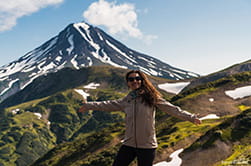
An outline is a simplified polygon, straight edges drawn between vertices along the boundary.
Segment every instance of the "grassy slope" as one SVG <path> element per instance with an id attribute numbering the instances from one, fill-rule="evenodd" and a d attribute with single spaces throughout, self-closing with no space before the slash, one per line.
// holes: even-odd
<path id="1" fill-rule="evenodd" d="M 19 159 L 21 164 L 20 154 L 26 162 L 28 157 L 24 154 L 16 152 L 21 141 L 29 145 L 25 152 L 36 154 L 45 147 L 44 152 L 48 150 L 52 147 L 59 143 L 61 143 L 44 156 L 33 165 L 72 165 L 76 166 L 81 165 L 99 165 L 106 166 L 110 165 L 117 150 L 120 144 L 119 140 L 123 134 L 123 123 L 121 120 L 124 114 L 114 113 L 101 114 L 98 112 L 92 111 L 82 116 L 76 113 L 81 97 L 71 89 L 70 90 L 59 92 L 54 95 L 26 103 L 7 109 L 7 111 L 16 108 L 22 109 L 21 114 L 13 117 L 9 116 L 9 124 L 11 128 L 3 130 L 0 136 L 1 140 L 0 145 L 0 152 L 1 158 L 0 163 L 13 163 Z M 216 140 L 214 135 L 208 137 L 208 133 L 217 133 L 219 128 L 223 134 L 223 138 L 232 143 L 234 140 L 230 139 L 226 133 L 229 133 L 229 129 L 221 128 L 221 125 L 234 118 L 227 116 L 218 120 L 207 120 L 201 126 L 196 126 L 188 122 L 182 122 L 174 118 L 171 118 L 161 111 L 157 111 L 157 133 L 159 145 L 156 161 L 165 159 L 172 151 L 182 147 L 188 147 L 192 145 L 188 150 L 194 151 L 201 147 L 214 145 Z M 123 96 L 126 89 L 121 89 L 121 93 L 114 93 L 114 89 L 119 89 L 123 78 L 118 79 L 122 74 L 117 73 L 116 77 L 111 77 L 111 70 L 100 71 L 98 68 L 92 69 L 93 73 L 106 73 L 103 77 L 90 77 L 86 83 L 91 82 L 99 82 L 108 78 L 107 82 L 112 80 L 116 82 L 107 88 L 107 83 L 101 83 L 102 89 L 90 91 L 92 97 L 88 100 L 100 100 L 116 98 Z M 187 94 L 182 94 L 172 99 L 183 108 L 184 102 L 188 101 L 198 96 L 202 96 L 216 89 L 220 89 L 226 85 L 235 85 L 244 83 L 250 81 L 250 72 L 239 76 L 217 82 L 198 89 L 195 89 Z M 235 145 L 233 142 L 233 152 L 228 158 L 222 158 L 222 160 L 231 161 L 236 160 L 236 156 L 242 156 L 249 157 L 250 147 L 244 144 Z M 52 130 L 48 131 L 47 123 L 47 119 L 41 120 L 37 120 L 35 115 L 30 112 L 40 112 L 48 116 L 52 126 Z M 38 144 L 36 153 L 32 146 L 36 144 L 39 139 L 44 141 L 42 145 Z M 240 108 L 245 110 L 249 108 L 249 105 L 236 105 L 236 109 Z M 48 140 L 40 135 L 41 130 L 46 131 Z M 103 119 L 116 120 L 109 124 L 105 120 L 104 123 L 99 123 Z M 201 143 L 199 138 L 204 136 L 209 140 Z M 27 121 L 33 125 L 23 127 L 19 127 L 26 124 Z M 19 136 L 13 136 L 12 131 L 19 132 Z M 54 112 L 55 116 L 49 116 L 48 111 L 52 114 Z M 192 112 L 197 109 L 188 110 Z M 27 138 L 32 141 L 28 143 Z M 19 148 L 21 151 L 26 148 Z M 33 159 L 38 158 L 35 155 Z M 11 157 L 7 156 L 12 153 Z M 240 125 L 241 129 L 244 126 Z M 80 86 L 77 88 L 84 88 Z M 245 141 L 248 139 L 242 139 Z"/>
<path id="2" fill-rule="evenodd" d="M 110 114 L 95 112 L 83 115 L 76 112 L 80 105 L 82 97 L 72 89 L 69 89 L 65 91 L 60 91 L 52 95 L 27 102 L 1 110 L 1 115 L 5 115 L 5 118 L 2 116 L 0 131 L 1 129 L 0 138 L 0 165 L 13 165 L 17 164 L 22 165 L 27 165 L 35 160 L 57 144 L 66 141 L 71 140 L 78 136 L 79 133 L 83 132 L 87 133 L 94 130 L 99 130 L 117 121 L 121 121 L 121 115 L 117 114 Z M 87 83 L 95 81 L 99 81 L 103 87 L 103 90 L 98 91 L 94 90 L 89 91 L 92 95 L 90 96 L 97 96 L 97 100 L 118 98 L 124 95 L 124 93 L 114 92 L 114 88 L 125 92 L 126 86 L 120 86 L 125 70 L 114 71 L 114 68 L 109 67 L 101 68 L 94 67 L 86 69 L 91 76 L 85 81 Z M 60 79 L 64 75 L 67 79 L 70 69 L 67 69 L 67 73 L 61 73 L 62 76 L 55 73 Z M 43 114 L 42 120 L 40 119 L 33 113 L 39 113 Z M 20 110 L 15 116 L 10 112 L 16 109 Z M 81 128 L 88 128 L 84 126 L 90 126 L 87 131 L 81 131 Z M 114 84 L 109 85 L 105 82 L 111 82 L 110 78 Z M 42 78 L 46 80 L 44 83 L 51 80 L 46 78 Z M 77 76 L 79 77 L 79 72 L 76 72 Z M 77 89 L 84 89 L 81 86 Z M 97 76 L 101 77 L 93 77 L 93 75 Z M 50 120 L 50 125 L 47 124 Z M 73 70 L 70 74 L 74 73 Z M 32 86 L 38 87 L 33 84 Z"/>
<path id="3" fill-rule="evenodd" d="M 104 112 L 92 111 L 87 114 L 78 114 L 77 110 L 80 106 L 80 102 L 82 97 L 73 90 L 68 90 L 42 99 L 32 101 L 6 109 L 7 113 L 8 112 L 17 108 L 21 110 L 15 115 L 9 114 L 8 118 L 9 120 L 9 128 L 1 132 L 0 136 L 1 140 L 0 153 L 1 156 L 0 163 L 5 164 L 17 163 L 20 165 L 26 165 L 34 161 L 50 149 L 54 147 L 55 145 L 66 141 L 73 140 L 79 137 L 81 133 L 86 133 L 88 134 L 93 131 L 98 131 L 107 126 L 107 127 L 121 120 L 121 114 L 111 114 Z M 98 92 L 98 99 L 104 98 L 109 99 L 121 97 L 121 94 L 108 89 L 106 90 L 101 90 Z M 40 120 L 34 113 L 40 113 L 44 115 Z M 97 93 L 94 89 L 91 93 Z M 47 125 L 49 121 L 51 125 Z"/>
<path id="4" fill-rule="evenodd" d="M 237 74 L 219 80 L 205 84 L 190 90 L 186 91 L 173 98 L 173 101 L 187 108 L 189 103 L 196 103 L 203 104 L 201 108 L 197 106 L 198 109 L 204 109 L 204 111 L 208 108 L 214 108 L 216 114 L 220 115 L 224 110 L 228 110 L 222 115 L 226 114 L 221 119 L 222 122 L 211 129 L 201 136 L 201 138 L 194 142 L 194 144 L 182 153 L 183 159 L 183 164 L 196 166 L 197 165 L 229 165 L 239 161 L 251 162 L 250 159 L 251 144 L 250 139 L 251 138 L 250 131 L 250 121 L 250 102 L 251 98 L 249 97 L 243 99 L 235 100 L 231 99 L 224 94 L 224 91 L 230 89 L 234 89 L 241 86 L 250 85 L 251 81 L 251 72 L 245 72 Z M 216 99 L 213 103 L 208 102 L 209 97 Z M 222 100 L 218 100 L 219 97 Z M 194 108 L 192 106 L 188 108 Z"/>
<path id="5" fill-rule="evenodd" d="M 251 136 L 251 131 L 250 127 L 251 123 L 251 109 L 247 109 L 238 115 L 230 117 L 225 117 L 225 120 L 208 131 L 182 153 L 183 164 L 188 166 L 192 165 L 194 166 L 203 164 L 204 165 L 219 165 L 219 166 L 232 164 L 237 161 L 245 161 L 251 163 L 250 156 L 251 158 L 251 144 L 250 140 Z"/>
<path id="6" fill-rule="evenodd" d="M 251 84 L 251 72 L 245 72 L 234 75 L 212 82 L 202 85 L 192 89 L 182 91 L 181 93 L 171 99 L 171 101 L 177 105 L 183 106 L 182 108 L 192 112 L 196 111 L 200 113 L 201 117 L 211 113 L 216 114 L 219 116 L 225 116 L 231 114 L 239 114 L 239 108 L 237 107 L 243 103 L 249 103 L 247 99 L 238 100 L 234 100 L 225 94 L 225 90 L 232 90 L 238 87 L 249 85 Z M 211 103 L 209 99 L 215 99 Z"/>

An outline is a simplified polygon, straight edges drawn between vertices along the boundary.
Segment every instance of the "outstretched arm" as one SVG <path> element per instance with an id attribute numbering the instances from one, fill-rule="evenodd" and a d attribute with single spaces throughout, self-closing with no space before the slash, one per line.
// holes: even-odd
<path id="1" fill-rule="evenodd" d="M 197 117 L 195 117 L 193 123 L 197 125 L 201 124 L 203 122 Z"/>
<path id="2" fill-rule="evenodd" d="M 192 114 L 184 110 L 183 110 L 179 107 L 174 105 L 167 101 L 163 99 L 160 99 L 157 105 L 158 108 L 163 111 L 175 117 L 180 119 L 189 121 L 197 125 L 197 124 L 201 124 L 202 123 L 200 119 L 194 114 Z"/>
<path id="3" fill-rule="evenodd" d="M 79 110 L 77 111 L 80 112 L 84 112 L 90 110 L 95 110 L 112 111 L 118 111 L 123 109 L 123 99 L 119 99 L 117 100 L 112 100 L 97 102 L 85 102 L 85 101 L 81 104 L 83 104 Z"/>

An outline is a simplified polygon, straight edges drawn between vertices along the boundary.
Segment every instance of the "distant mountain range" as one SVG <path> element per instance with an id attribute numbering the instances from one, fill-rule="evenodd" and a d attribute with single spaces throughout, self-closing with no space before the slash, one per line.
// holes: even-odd
<path id="1" fill-rule="evenodd" d="M 17 60 L 12 62 L 7 65 L 0 67 L 0 102 L 28 85 L 36 78 L 51 72 L 55 72 L 66 67 L 72 67 L 76 69 L 83 67 L 94 66 L 109 65 L 121 68 L 130 69 L 139 69 L 148 74 L 155 76 L 163 77 L 168 79 L 177 80 L 198 77 L 198 74 L 173 67 L 153 57 L 140 53 L 129 48 L 113 38 L 100 29 L 83 22 L 68 25 L 67 27 L 56 36 L 46 42 L 37 48 L 31 51 Z"/>

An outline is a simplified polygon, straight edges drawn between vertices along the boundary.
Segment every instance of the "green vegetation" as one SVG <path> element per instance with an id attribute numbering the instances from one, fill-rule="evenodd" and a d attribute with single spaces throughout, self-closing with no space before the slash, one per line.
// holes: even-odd
<path id="1" fill-rule="evenodd" d="M 93 132 L 85 136 L 81 137 L 81 139 L 76 139 L 76 141 L 64 143 L 61 144 L 49 152 L 42 158 L 37 161 L 32 165 L 37 166 L 42 166 L 46 165 L 55 166 L 67 165 L 72 166 L 84 165 L 89 166 L 102 165 L 107 166 L 111 165 L 111 161 L 112 162 L 118 147 L 107 147 L 107 144 L 111 143 L 117 137 L 112 137 L 112 133 L 119 132 L 120 134 L 124 131 L 119 129 L 124 125 L 120 122 L 112 125 L 106 128 L 104 128 L 98 132 Z"/>
<path id="2" fill-rule="evenodd" d="M 233 151 L 231 156 L 225 160 L 220 163 L 217 163 L 221 166 L 226 165 L 230 165 L 238 161 L 246 161 L 250 163 L 251 146 L 250 145 L 251 131 L 250 127 L 251 123 L 251 109 L 250 109 L 243 112 L 236 116 L 228 118 L 218 125 L 214 127 L 210 130 L 205 133 L 202 137 L 185 150 L 185 152 L 190 152 L 196 149 L 200 148 L 205 149 L 213 147 L 216 140 L 224 141 L 227 145 L 231 146 L 233 145 L 232 151 Z"/>
<path id="3" fill-rule="evenodd" d="M 158 150 L 160 151 L 164 148 L 168 148 L 172 147 L 178 143 L 178 142 L 186 139 L 192 136 L 198 136 L 205 134 L 207 131 L 220 124 L 221 120 L 209 120 L 205 121 L 200 125 L 199 126 L 195 125 L 190 122 L 185 121 L 181 121 L 175 118 L 171 117 L 167 119 L 166 118 L 166 123 L 161 123 L 157 129 L 158 129 L 158 134 L 157 134 L 159 145 Z"/>
<path id="4" fill-rule="evenodd" d="M 217 164 L 217 166 L 221 166 L 238 165 L 251 165 L 251 145 L 235 145 L 233 148 L 233 152 L 231 156 L 230 156 L 226 159 L 225 160 L 220 162 L 221 163 Z"/>
<path id="5" fill-rule="evenodd" d="M 99 111 L 91 111 L 88 113 L 82 114 L 76 113 L 81 104 L 82 96 L 72 89 L 70 89 L 65 91 L 57 93 L 51 96 L 31 101 L 5 109 L 8 114 L 6 120 L 1 122 L 1 128 L 2 132 L 0 134 L 0 163 L 4 165 L 8 164 L 24 166 L 28 165 L 36 160 L 51 149 L 55 147 L 55 145 L 65 142 L 72 141 L 84 135 L 80 133 L 87 133 L 86 137 L 93 131 L 97 132 L 105 128 L 108 128 L 112 125 L 122 121 L 121 113 L 110 113 Z M 91 90 L 87 93 L 96 94 L 90 96 L 97 96 L 98 100 L 116 99 L 124 95 L 123 93 L 115 92 L 111 89 L 106 89 L 102 90 Z M 106 139 L 99 142 L 105 143 L 109 142 L 112 137 L 108 135 Z M 11 113 L 12 111 L 18 109 L 19 111 L 15 114 Z M 39 113 L 43 116 L 40 118 L 34 113 Z M 91 146 L 87 140 L 86 146 Z M 87 137 L 89 141 L 92 137 Z M 117 135 L 119 135 L 117 130 Z"/>
<path id="6" fill-rule="evenodd" d="M 121 144 L 120 141 L 124 132 L 124 118 L 125 114 L 122 112 L 106 112 L 93 110 L 85 113 L 78 113 L 83 97 L 73 89 L 82 89 L 86 91 L 90 94 L 88 101 L 99 101 L 111 99 L 117 99 L 126 95 L 127 89 L 126 85 L 122 84 L 126 70 L 109 67 L 93 67 L 91 68 L 85 68 L 77 71 L 68 68 L 58 73 L 52 73 L 45 77 L 40 78 L 31 85 L 28 89 L 9 100 L 11 107 L 0 110 L 0 166 L 25 166 L 31 164 L 35 166 L 60 166 L 64 165 L 73 166 L 110 166 Z M 216 120 L 204 120 L 202 124 L 197 126 L 189 122 L 185 122 L 178 119 L 174 118 L 159 110 L 156 113 L 156 129 L 159 146 L 157 150 L 159 154 L 170 148 L 173 149 L 181 145 L 186 147 L 185 152 L 190 152 L 199 149 L 207 149 L 214 146 L 217 139 L 233 146 L 233 153 L 221 163 L 217 164 L 231 163 L 244 160 L 250 162 L 251 115 L 250 106 L 245 103 L 239 103 L 237 107 L 241 110 L 239 115 L 232 116 L 229 115 Z M 229 85 L 243 84 L 251 81 L 251 72 L 246 72 L 218 80 L 183 92 L 172 98 L 172 102 L 177 102 L 197 97 L 197 96 L 206 94 Z M 101 83 L 99 89 L 85 89 L 84 86 L 92 82 Z M 18 101 L 23 95 L 22 93 L 26 93 L 26 98 Z M 170 99 L 170 94 L 164 93 L 166 99 Z M 152 78 L 157 84 L 158 79 Z M 41 113 L 42 117 L 39 117 L 37 113 Z M 63 82 L 66 78 L 69 81 Z M 16 105 L 19 101 L 22 104 Z M 198 139 L 194 143 L 194 138 Z M 17 111 L 15 114 L 13 110 Z"/>
<path id="7" fill-rule="evenodd" d="M 238 106 L 241 111 L 245 111 L 249 109 L 251 109 L 251 106 L 241 105 Z"/>

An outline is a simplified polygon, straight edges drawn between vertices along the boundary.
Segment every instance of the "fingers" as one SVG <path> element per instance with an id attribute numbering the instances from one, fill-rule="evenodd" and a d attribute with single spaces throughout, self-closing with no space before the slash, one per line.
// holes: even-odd
<path id="1" fill-rule="evenodd" d="M 87 111 L 86 110 L 83 105 L 78 111 L 80 113 Z"/>
<path id="2" fill-rule="evenodd" d="M 83 107 L 85 106 L 81 106 L 78 111 L 80 113 L 85 112 L 87 110 Z M 80 102 L 83 104 L 87 103 L 86 99 L 84 99 Z"/>
<path id="3" fill-rule="evenodd" d="M 202 123 L 202 121 L 200 119 L 196 118 L 194 120 L 194 124 L 198 125 Z"/>

